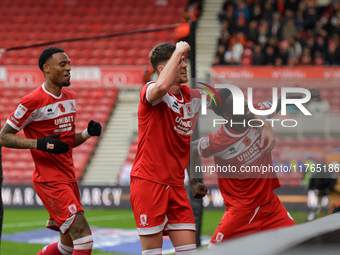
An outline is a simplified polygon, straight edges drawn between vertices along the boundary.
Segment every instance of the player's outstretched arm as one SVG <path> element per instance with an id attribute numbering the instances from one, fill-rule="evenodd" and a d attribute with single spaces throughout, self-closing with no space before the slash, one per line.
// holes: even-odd
<path id="1" fill-rule="evenodd" d="M 296 92 L 297 93 L 287 93 L 287 99 L 300 99 L 305 97 L 305 95 L 304 93 L 300 93 Z M 320 97 L 320 93 L 318 89 L 312 88 L 308 88 L 311 94 L 311 99 Z M 280 112 L 281 108 L 281 93 L 278 97 L 278 102 L 276 110 L 276 113 Z M 270 101 L 272 101 L 271 99 Z"/>
<path id="2" fill-rule="evenodd" d="M 76 147 L 80 145 L 86 141 L 88 139 L 93 136 L 100 136 L 102 131 L 102 127 L 100 123 L 96 121 L 91 120 L 88 124 L 88 127 L 83 131 L 79 133 L 76 133 L 75 136 L 73 147 Z"/>
<path id="3" fill-rule="evenodd" d="M 162 69 L 159 65 L 160 70 L 158 70 L 160 73 L 158 78 L 155 84 L 151 85 L 148 91 L 148 98 L 150 102 L 156 101 L 165 95 L 169 90 L 172 85 L 176 82 L 179 65 L 182 60 L 182 55 L 190 50 L 189 43 L 181 41 L 176 44 L 176 48 L 168 62 Z"/>
<path id="4" fill-rule="evenodd" d="M 199 140 L 197 140 L 191 143 L 191 147 L 190 158 L 188 163 L 187 170 L 189 178 L 190 185 L 193 193 L 193 197 L 196 198 L 200 198 L 204 197 L 207 193 L 207 188 L 202 184 L 197 181 L 197 179 L 190 175 L 193 173 L 198 157 L 199 159 L 198 148 L 198 144 Z M 192 170 L 191 168 L 192 166 Z"/>
<path id="5" fill-rule="evenodd" d="M 36 149 L 47 152 L 55 154 L 59 154 L 67 152 L 70 149 L 68 143 L 63 142 L 56 139 L 62 134 L 56 134 L 48 136 L 43 138 L 37 139 L 31 139 L 23 138 L 15 134 L 18 132 L 6 123 L 0 133 L 0 145 L 4 147 L 20 149 Z"/>

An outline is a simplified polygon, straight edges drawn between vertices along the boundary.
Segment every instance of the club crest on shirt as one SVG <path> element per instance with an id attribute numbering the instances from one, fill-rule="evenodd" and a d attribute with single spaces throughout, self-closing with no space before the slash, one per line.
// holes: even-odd
<path id="1" fill-rule="evenodd" d="M 215 240 L 217 244 L 218 243 L 221 243 L 223 239 L 224 236 L 225 235 L 220 232 L 218 232 Z"/>
<path id="2" fill-rule="evenodd" d="M 147 215 L 145 214 L 141 214 L 140 217 L 140 221 L 141 221 L 140 225 L 143 226 L 147 226 L 150 224 L 148 223 L 147 222 Z"/>
<path id="3" fill-rule="evenodd" d="M 73 103 L 71 102 L 70 101 L 71 111 L 75 111 L 76 109 Z"/>
<path id="4" fill-rule="evenodd" d="M 76 213 L 77 211 L 77 209 L 75 205 L 73 204 L 69 206 L 68 205 L 69 212 L 70 210 L 71 215 Z"/>
<path id="5" fill-rule="evenodd" d="M 24 116 L 28 109 L 24 106 L 21 104 L 20 103 L 15 111 L 14 116 L 16 119 L 20 119 Z"/>
<path id="6" fill-rule="evenodd" d="M 210 145 L 209 141 L 209 137 L 205 137 L 201 142 L 201 147 L 203 150 L 209 147 Z"/>

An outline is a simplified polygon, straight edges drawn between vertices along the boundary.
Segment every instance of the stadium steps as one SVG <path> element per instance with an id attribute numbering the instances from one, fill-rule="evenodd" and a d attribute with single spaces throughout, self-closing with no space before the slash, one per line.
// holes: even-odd
<path id="1" fill-rule="evenodd" d="M 221 27 L 220 23 L 218 19 L 218 14 L 222 8 L 224 0 L 211 0 L 203 2 L 203 12 L 198 22 L 196 37 L 196 43 L 197 41 L 196 50 L 197 69 L 196 78 L 205 78 L 209 77 L 211 66 L 213 62 L 215 53 L 217 49 L 217 43 L 221 33 Z"/>
<path id="2" fill-rule="evenodd" d="M 85 171 L 85 173 L 81 183 L 84 185 L 117 185 L 117 179 L 121 166 L 125 161 L 133 135 L 133 127 L 136 123 L 133 119 L 137 111 L 139 100 L 139 88 L 137 89 L 122 89 L 119 94 L 117 103 L 114 111 L 108 122 L 107 126 L 101 138 L 93 156 Z"/>

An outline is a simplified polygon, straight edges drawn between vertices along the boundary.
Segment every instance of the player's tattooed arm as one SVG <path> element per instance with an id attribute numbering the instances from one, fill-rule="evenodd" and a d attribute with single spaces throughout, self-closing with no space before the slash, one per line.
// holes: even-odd
<path id="1" fill-rule="evenodd" d="M 21 137 L 15 134 L 19 132 L 11 127 L 6 123 L 0 133 L 0 145 L 4 147 L 20 149 L 36 149 L 37 147 L 37 140 L 35 139 L 28 139 Z"/>
<path id="2" fill-rule="evenodd" d="M 193 175 L 195 166 L 198 165 L 199 154 L 198 153 L 198 147 L 199 139 L 191 143 L 190 158 L 187 167 L 188 177 L 189 175 L 189 180 L 193 195 L 194 198 L 200 198 L 204 197 L 207 193 L 207 189 L 204 185 L 197 181 L 197 180 Z"/>

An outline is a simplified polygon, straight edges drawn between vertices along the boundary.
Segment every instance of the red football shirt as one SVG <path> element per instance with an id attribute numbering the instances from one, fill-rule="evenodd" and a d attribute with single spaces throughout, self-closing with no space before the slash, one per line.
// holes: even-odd
<path id="1" fill-rule="evenodd" d="M 58 181 L 63 182 L 76 182 L 72 156 L 72 151 L 75 133 L 76 103 L 74 95 L 63 88 L 61 95 L 58 97 L 47 91 L 43 85 L 21 99 L 15 111 L 13 111 L 7 120 L 7 124 L 19 131 L 23 128 L 26 138 L 39 139 L 50 135 L 62 133 L 58 140 L 69 143 L 70 149 L 67 153 L 58 155 L 34 149 L 30 150 L 35 164 L 35 168 L 33 174 L 33 181 L 42 182 Z"/>
<path id="2" fill-rule="evenodd" d="M 263 149 L 259 147 L 262 133 L 262 128 L 248 127 L 248 129 L 242 133 L 238 133 L 234 131 L 228 126 L 222 125 L 220 129 L 215 133 L 209 134 L 205 137 L 201 138 L 199 142 L 198 149 L 199 155 L 206 158 L 214 156 L 216 170 L 225 167 L 225 172 L 220 170 L 218 173 L 218 184 L 225 203 L 227 207 L 248 208 L 254 208 L 269 202 L 272 198 L 274 189 L 281 187 L 275 173 L 262 172 L 260 167 L 272 165 L 271 153 L 263 154 Z M 270 108 L 270 104 L 266 103 L 254 104 L 255 109 L 264 108 Z M 257 166 L 260 172 L 251 172 L 251 166 Z M 227 171 L 227 167 L 233 167 L 235 172 Z M 267 119 L 272 116 L 263 116 Z M 259 125 L 254 123 L 251 125 Z"/>
<path id="3" fill-rule="evenodd" d="M 191 138 L 198 114 L 201 108 L 201 92 L 198 90 L 193 90 L 184 85 L 180 85 L 180 91 L 178 95 L 174 95 L 169 92 L 157 101 L 151 102 L 147 99 L 148 88 L 154 82 L 150 82 L 143 87 L 140 93 L 140 101 L 138 109 L 138 132 L 139 142 L 135 160 L 131 172 L 131 176 L 149 180 L 157 183 L 174 186 L 183 186 L 184 176 L 184 171 L 189 160 Z"/>

